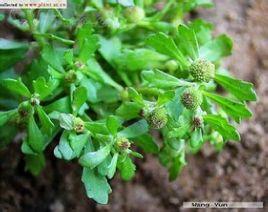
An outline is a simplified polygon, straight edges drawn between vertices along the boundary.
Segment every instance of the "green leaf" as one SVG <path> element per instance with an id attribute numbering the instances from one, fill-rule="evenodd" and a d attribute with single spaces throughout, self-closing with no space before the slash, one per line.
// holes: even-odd
<path id="1" fill-rule="evenodd" d="M 45 158 L 43 153 L 35 155 L 25 155 L 25 170 L 26 170 L 30 171 L 33 175 L 37 176 L 42 170 L 45 166 Z"/>
<path id="2" fill-rule="evenodd" d="M 109 132 L 107 128 L 106 123 L 98 122 L 85 122 L 85 126 L 91 133 L 96 134 L 109 134 Z"/>
<path id="3" fill-rule="evenodd" d="M 143 99 L 142 95 L 137 92 L 134 88 L 130 87 L 129 87 L 127 91 L 128 91 L 129 97 L 131 100 L 140 104 L 143 105 L 145 104 Z"/>
<path id="4" fill-rule="evenodd" d="M 154 51 L 147 49 L 134 49 L 136 50 L 124 49 L 120 57 L 116 57 L 115 60 L 116 64 L 123 70 L 128 70 L 133 72 L 142 70 L 147 69 L 159 68 L 163 68 L 165 62 L 168 58 L 164 55 L 158 53 Z"/>
<path id="5" fill-rule="evenodd" d="M 20 79 L 16 80 L 17 79 L 3 79 L 5 80 L 1 80 L 1 85 L 5 87 L 12 92 L 19 95 L 26 97 L 31 97 L 31 94 L 29 90 L 28 89 Z"/>
<path id="6" fill-rule="evenodd" d="M 86 189 L 87 196 L 90 198 L 94 199 L 97 203 L 102 204 L 107 204 L 108 202 L 108 194 L 112 191 L 107 181 L 106 177 L 97 174 L 95 170 L 87 169 L 89 168 L 84 168 L 83 171 L 82 178 L 82 182 L 83 182 Z"/>
<path id="7" fill-rule="evenodd" d="M 27 43 L 22 42 L 18 42 L 0 38 L 0 71 L 3 71 L 7 69 L 16 63 L 24 58 L 29 46 L 28 45 Z"/>
<path id="8" fill-rule="evenodd" d="M 184 80 L 181 80 L 173 76 L 158 70 L 151 70 L 149 71 L 143 71 L 142 74 L 143 79 L 146 81 L 146 85 L 147 85 L 150 87 L 164 88 L 168 89 L 184 86 L 188 86 L 192 84 Z"/>
<path id="9" fill-rule="evenodd" d="M 88 168 L 92 169 L 94 168 L 104 161 L 107 156 L 109 155 L 111 148 L 111 146 L 109 145 L 105 145 L 107 146 L 103 147 L 97 151 L 95 152 L 88 152 L 81 156 L 79 160 L 79 162 L 82 166 L 86 167 L 90 167 Z"/>
<path id="10" fill-rule="evenodd" d="M 52 79 L 49 81 L 47 83 L 44 77 L 38 77 L 37 79 L 33 81 L 33 85 L 35 93 L 39 94 L 41 100 L 45 99 L 47 97 L 52 94 L 53 90 L 57 87 L 59 83 L 58 82 L 56 79 Z"/>
<path id="11" fill-rule="evenodd" d="M 41 106 L 38 106 L 37 109 L 38 114 L 40 122 L 41 122 L 41 125 L 43 130 L 46 134 L 51 135 L 52 131 L 54 127 L 54 125 L 52 121 L 51 121 L 49 117 L 45 112 Z"/>
<path id="12" fill-rule="evenodd" d="M 14 110 L 4 111 L 0 111 L 0 126 L 2 126 L 8 122 L 17 112 L 17 111 L 15 108 Z"/>
<path id="13" fill-rule="evenodd" d="M 169 180 L 172 181 L 176 179 L 178 175 L 181 171 L 182 169 L 186 164 L 185 158 L 185 154 L 183 151 L 181 154 L 173 159 L 172 164 L 169 169 Z"/>
<path id="14" fill-rule="evenodd" d="M 216 38 L 215 39 L 208 42 L 204 45 L 200 47 L 199 55 L 201 59 L 202 58 L 207 59 L 213 62 L 216 61 L 217 61 L 223 57 L 227 56 L 231 54 L 233 45 L 232 41 L 228 36 L 224 35 L 221 35 Z"/>
<path id="15" fill-rule="evenodd" d="M 192 132 L 191 137 L 190 144 L 191 150 L 195 152 L 200 149 L 200 148 L 203 143 L 202 131 L 199 127 L 198 129 L 196 129 Z"/>
<path id="16" fill-rule="evenodd" d="M 45 143 L 44 136 L 43 137 L 42 133 L 36 123 L 33 116 L 32 115 L 29 119 L 28 126 L 28 143 L 29 145 L 34 151 L 39 153 L 43 151 L 45 147 Z"/>
<path id="17" fill-rule="evenodd" d="M 173 39 L 167 35 L 161 32 L 150 36 L 150 37 L 147 38 L 146 43 L 160 53 L 163 54 L 167 55 L 172 58 L 177 59 L 182 67 L 188 66 L 189 64 L 187 60 L 182 53 L 177 47 Z"/>
<path id="18" fill-rule="evenodd" d="M 135 165 L 129 157 L 126 158 L 118 164 L 118 167 L 120 171 L 120 174 L 123 180 L 129 181 L 130 180 L 134 177 L 135 173 L 136 167 Z"/>
<path id="19" fill-rule="evenodd" d="M 232 94 L 237 98 L 242 101 L 255 101 L 257 100 L 257 96 L 254 90 L 254 88 L 253 84 L 245 81 L 236 79 L 229 76 L 217 74 L 215 78 L 215 81 Z"/>
<path id="20" fill-rule="evenodd" d="M 184 25 L 179 25 L 177 35 L 176 33 L 175 41 L 180 50 L 184 55 L 189 57 L 193 60 L 197 59 L 198 57 L 198 51 L 199 49 L 197 39 L 194 30 Z"/>
<path id="21" fill-rule="evenodd" d="M 116 152 L 113 156 L 113 157 L 110 164 L 109 164 L 108 168 L 108 172 L 107 177 L 110 179 L 112 179 L 116 171 L 116 167 L 119 154 L 117 153 Z"/>
<path id="22" fill-rule="evenodd" d="M 229 99 L 216 94 L 210 93 L 203 91 L 204 95 L 220 105 L 224 111 L 236 120 L 236 121 L 240 119 L 241 118 L 248 118 L 252 116 L 252 114 L 245 104 L 231 100 Z"/>
<path id="23" fill-rule="evenodd" d="M 212 32 L 213 26 L 212 24 L 201 19 L 195 19 L 194 21 L 189 24 L 189 27 L 194 30 L 199 46 L 201 46 L 208 42 L 212 39 Z"/>
<path id="24" fill-rule="evenodd" d="M 129 120 L 138 117 L 140 112 L 141 112 L 142 107 L 143 106 L 135 102 L 124 102 L 124 103 L 120 105 L 120 106 L 116 111 L 116 115 L 120 116 L 121 117 L 126 120 Z"/>
<path id="25" fill-rule="evenodd" d="M 46 45 L 43 49 L 41 53 L 42 58 L 53 68 L 58 71 L 63 72 L 64 72 L 63 66 L 62 65 L 62 61 L 61 54 L 60 50 L 53 47 L 54 46 Z"/>
<path id="26" fill-rule="evenodd" d="M 82 134 L 80 135 L 72 134 L 69 136 L 70 144 L 71 148 L 72 148 L 76 155 L 76 157 L 79 157 L 81 155 L 82 151 L 86 144 L 89 140 L 89 134 Z"/>
<path id="27" fill-rule="evenodd" d="M 86 102 L 87 98 L 87 90 L 86 88 L 81 86 L 74 90 L 73 95 L 72 107 L 74 111 L 78 112 L 78 111 L 85 102 Z"/>
<path id="28" fill-rule="evenodd" d="M 64 129 L 67 130 L 71 130 L 73 129 L 74 121 L 74 116 L 71 114 L 69 114 L 61 113 L 59 117 L 60 126 Z"/>
<path id="29" fill-rule="evenodd" d="M 129 126 L 123 130 L 118 133 L 118 137 L 119 136 L 127 138 L 132 138 L 145 134 L 147 131 L 148 133 L 149 128 L 148 123 L 143 119 Z"/>
<path id="30" fill-rule="evenodd" d="M 236 141 L 240 140 L 240 136 L 238 132 L 235 127 L 229 124 L 227 120 L 219 115 L 205 115 L 203 118 L 205 123 L 209 124 L 213 129 L 217 131 L 222 135 L 224 139 L 229 140 L 236 140 Z"/>
<path id="31" fill-rule="evenodd" d="M 45 33 L 49 30 L 53 23 L 55 19 L 54 11 L 52 10 L 44 10 L 46 11 L 42 10 L 44 11 L 40 11 L 39 24 L 38 26 L 40 34 L 41 33 Z"/>
<path id="32" fill-rule="evenodd" d="M 70 98 L 68 97 L 64 97 L 62 98 L 57 100 L 47 106 L 45 106 L 45 111 L 49 113 L 56 111 L 64 113 L 71 113 L 71 109 Z"/>
<path id="33" fill-rule="evenodd" d="M 118 117 L 114 116 L 112 116 L 112 115 L 108 117 L 106 123 L 108 129 L 112 135 L 116 135 L 118 129 L 121 125 L 120 121 L 119 121 Z"/>
<path id="34" fill-rule="evenodd" d="M 59 144 L 55 147 L 54 151 L 54 155 L 58 158 L 61 159 L 70 160 L 74 158 L 75 158 L 76 155 L 72 148 L 71 148 L 68 137 L 69 136 L 69 132 L 65 130 L 61 136 Z"/>
<path id="35" fill-rule="evenodd" d="M 145 135 L 142 135 L 133 139 L 134 144 L 141 148 L 143 150 L 147 153 L 155 153 L 155 154 L 159 152 L 159 148 L 155 141 L 153 137 L 147 134 L 143 134 Z"/>

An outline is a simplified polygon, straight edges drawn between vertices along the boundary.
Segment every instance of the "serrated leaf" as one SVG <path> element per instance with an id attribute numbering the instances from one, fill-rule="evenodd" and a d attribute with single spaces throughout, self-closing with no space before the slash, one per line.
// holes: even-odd
<path id="1" fill-rule="evenodd" d="M 170 57 L 178 60 L 179 62 L 183 67 L 188 66 L 188 62 L 182 53 L 177 47 L 173 39 L 167 35 L 161 32 L 159 33 L 157 33 L 148 37 L 146 41 L 147 44 L 152 47 L 157 51 L 162 54 L 168 55 Z"/>
<path id="2" fill-rule="evenodd" d="M 54 151 L 54 155 L 59 158 L 62 159 L 69 160 L 73 159 L 76 155 L 72 148 L 71 148 L 68 137 L 69 136 L 69 132 L 65 130 L 61 136 L 59 144 L 55 147 Z"/>
<path id="3" fill-rule="evenodd" d="M 236 140 L 236 141 L 240 140 L 240 136 L 238 132 L 235 127 L 229 124 L 227 120 L 219 115 L 205 115 L 203 118 L 206 123 L 210 125 L 213 129 L 217 131 L 222 135 L 224 139 L 229 140 Z"/>
<path id="4" fill-rule="evenodd" d="M 107 146 L 103 147 L 97 151 L 93 152 L 88 152 L 81 156 L 79 160 L 79 162 L 81 165 L 85 167 L 89 167 L 91 169 L 95 168 L 97 166 L 104 161 L 107 156 L 109 155 L 111 148 L 111 146 L 109 145 L 105 145 Z"/>
<path id="5" fill-rule="evenodd" d="M 254 90 L 254 88 L 253 84 L 242 80 L 239 80 L 229 76 L 217 74 L 215 78 L 215 81 L 232 94 L 237 98 L 242 101 L 255 101 L 257 100 L 257 96 Z"/>
<path id="6" fill-rule="evenodd" d="M 92 170 L 88 168 L 84 168 L 83 171 L 82 178 L 82 182 L 83 182 L 86 189 L 87 196 L 90 198 L 94 199 L 97 203 L 102 204 L 107 204 L 108 202 L 108 194 L 112 191 L 107 181 L 106 177 L 100 175 L 95 172 L 95 170 Z"/>
<path id="7" fill-rule="evenodd" d="M 127 157 L 127 159 L 126 157 L 124 161 L 119 164 L 120 176 L 121 174 L 122 179 L 128 181 L 132 179 L 134 177 L 135 173 L 136 167 L 135 165 L 129 157 Z"/>
<path id="8" fill-rule="evenodd" d="M 86 144 L 89 140 L 89 134 L 82 134 L 80 135 L 72 134 L 69 136 L 70 144 L 71 148 L 72 148 L 76 155 L 76 157 L 79 157 L 81 155 L 82 151 Z"/>
<path id="9" fill-rule="evenodd" d="M 252 116 L 252 114 L 245 104 L 238 102 L 232 100 L 213 93 L 203 92 L 205 96 L 206 96 L 212 100 L 220 105 L 224 111 L 236 120 L 236 121 L 240 119 L 241 118 L 248 118 Z"/>
<path id="10" fill-rule="evenodd" d="M 227 56 L 231 54 L 233 45 L 232 41 L 228 36 L 224 35 L 221 35 L 216 38 L 208 42 L 202 46 L 200 48 L 199 54 L 200 58 L 208 59 L 209 60 L 213 62 L 217 61 L 223 57 Z"/>

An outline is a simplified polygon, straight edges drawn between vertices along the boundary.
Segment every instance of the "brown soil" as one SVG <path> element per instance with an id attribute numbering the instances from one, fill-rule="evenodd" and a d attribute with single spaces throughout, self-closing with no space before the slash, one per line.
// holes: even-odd
<path id="1" fill-rule="evenodd" d="M 59 212 L 64 211 L 138 211 L 145 212 L 179 211 L 183 201 L 214 201 L 264 201 L 265 207 L 268 201 L 268 63 L 268 0 L 215 0 L 217 6 L 210 11 L 206 10 L 199 10 L 197 14 L 216 24 L 215 33 L 226 33 L 232 36 L 234 40 L 234 54 L 226 60 L 225 67 L 242 79 L 249 80 L 255 84 L 259 98 L 258 102 L 250 105 L 255 114 L 252 119 L 241 124 L 242 141 L 238 143 L 229 143 L 220 154 L 216 154 L 210 146 L 206 146 L 201 153 L 188 157 L 188 165 L 177 180 L 171 183 L 169 182 L 166 170 L 160 166 L 156 158 L 148 156 L 142 161 L 138 162 L 138 170 L 135 178 L 132 182 L 124 183 L 117 177 L 112 182 L 113 192 L 111 196 L 109 205 L 105 206 L 97 205 L 85 197 L 83 185 L 80 180 L 81 168 L 74 164 L 68 164 L 53 158 L 52 147 L 47 151 L 48 162 L 45 169 L 39 177 L 33 177 L 24 171 L 24 166 L 18 143 L 14 143 L 0 153 L 0 211 L 36 211 L 40 212 L 47 211 Z M 249 208 L 250 212 L 255 210 Z"/>

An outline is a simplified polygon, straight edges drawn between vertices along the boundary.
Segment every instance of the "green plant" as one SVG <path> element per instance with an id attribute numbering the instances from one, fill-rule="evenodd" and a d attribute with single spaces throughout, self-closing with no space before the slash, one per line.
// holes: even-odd
<path id="1" fill-rule="evenodd" d="M 169 170 L 170 180 L 174 180 L 186 164 L 186 155 L 198 152 L 205 142 L 209 142 L 219 151 L 228 140 L 238 141 L 240 137 L 234 125 L 244 119 L 253 116 L 247 106 L 247 102 L 257 100 L 252 84 L 232 77 L 221 65 L 221 59 L 231 54 L 232 42 L 226 35 L 212 36 L 212 25 L 201 19 L 184 22 L 183 15 L 199 6 L 208 7 L 213 5 L 209 0 L 167 1 L 161 9 L 155 1 L 130 0 L 124 1 L 99 1 L 70 0 L 68 10 L 21 10 L 15 15 L 2 14 L 0 21 L 5 20 L 8 24 L 21 30 L 27 39 L 19 41 L 0 39 L 0 127 L 1 148 L 6 146 L 18 132 L 24 131 L 21 148 L 25 156 L 26 169 L 36 175 L 45 167 L 44 151 L 52 142 L 57 144 L 53 152 L 56 157 L 67 161 L 76 160 L 83 168 L 82 178 L 88 197 L 102 204 L 106 204 L 111 190 L 107 180 L 113 178 L 117 169 L 124 180 L 130 180 L 135 174 L 134 158 L 143 158 L 142 154 L 151 153 L 159 156 L 160 162 Z M 161 134 L 161 140 L 157 141 L 151 134 L 152 129 Z M 19 73 L 14 66 L 19 61 L 23 71 Z M 217 94 L 217 87 L 222 87 L 227 93 Z"/>

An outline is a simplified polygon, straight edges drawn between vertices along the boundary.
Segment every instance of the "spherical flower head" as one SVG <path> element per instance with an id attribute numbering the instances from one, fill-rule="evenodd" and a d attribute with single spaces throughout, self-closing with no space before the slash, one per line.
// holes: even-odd
<path id="1" fill-rule="evenodd" d="M 68 71 L 65 75 L 65 81 L 68 83 L 74 83 L 77 79 L 77 75 L 75 71 L 73 70 Z"/>
<path id="2" fill-rule="evenodd" d="M 203 120 L 202 117 L 196 117 L 198 116 L 194 117 L 192 123 L 195 129 L 197 128 L 201 128 L 202 124 L 203 124 Z"/>
<path id="3" fill-rule="evenodd" d="M 74 118 L 73 124 L 73 128 L 75 132 L 80 133 L 82 133 L 83 132 L 85 127 L 84 125 L 85 125 L 83 120 L 80 118 L 76 118 L 78 117 Z"/>
<path id="4" fill-rule="evenodd" d="M 31 96 L 30 103 L 32 106 L 35 106 L 40 104 L 40 95 L 38 94 L 34 94 Z"/>
<path id="5" fill-rule="evenodd" d="M 145 13 L 143 9 L 137 6 L 133 6 L 135 7 L 130 7 L 125 10 L 125 16 L 127 20 L 131 23 L 137 23 L 144 19 L 145 15 Z"/>
<path id="6" fill-rule="evenodd" d="M 26 102 L 22 102 L 18 107 L 18 112 L 21 118 L 23 118 L 27 117 L 31 114 L 33 113 L 33 109 L 30 103 L 28 102 L 30 101 L 24 101 Z"/>
<path id="7" fill-rule="evenodd" d="M 117 147 L 121 150 L 126 150 L 130 148 L 131 144 L 127 138 L 123 137 L 119 137 L 118 139 L 117 137 L 116 143 Z"/>
<path id="8" fill-rule="evenodd" d="M 207 60 L 201 59 L 199 59 L 197 60 L 191 64 L 190 68 L 190 72 L 192 76 L 196 82 L 208 82 L 215 77 L 215 65 L 209 61 Z"/>
<path id="9" fill-rule="evenodd" d="M 202 101 L 202 95 L 196 90 L 192 88 L 189 88 L 185 90 L 181 97 L 181 101 L 182 103 L 187 109 L 191 110 L 195 110 L 201 105 Z"/>
<path id="10" fill-rule="evenodd" d="M 147 119 L 147 120 L 149 124 L 152 129 L 160 129 L 167 125 L 168 120 L 167 113 L 167 112 L 165 108 L 155 108 L 153 111 L 148 114 Z"/>

